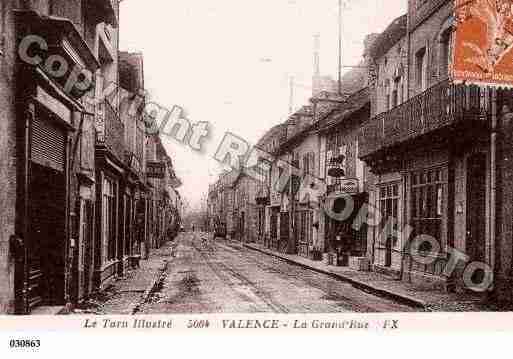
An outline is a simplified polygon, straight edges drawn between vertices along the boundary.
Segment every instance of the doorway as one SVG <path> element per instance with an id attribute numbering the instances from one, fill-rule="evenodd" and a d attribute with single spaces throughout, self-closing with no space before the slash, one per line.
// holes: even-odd
<path id="1" fill-rule="evenodd" d="M 66 205 L 65 174 L 51 168 L 32 163 L 31 169 L 30 194 L 30 220 L 29 231 L 30 239 L 28 251 L 29 279 L 29 307 L 32 308 L 38 305 L 64 305 L 65 250 L 66 244 L 65 237 Z"/>
<path id="2" fill-rule="evenodd" d="M 467 214 L 467 228 L 466 251 L 471 261 L 479 261 L 484 262 L 486 258 L 485 248 L 486 236 L 486 154 L 482 153 L 477 153 L 468 158 L 467 163 L 467 199 L 468 203 Z"/>

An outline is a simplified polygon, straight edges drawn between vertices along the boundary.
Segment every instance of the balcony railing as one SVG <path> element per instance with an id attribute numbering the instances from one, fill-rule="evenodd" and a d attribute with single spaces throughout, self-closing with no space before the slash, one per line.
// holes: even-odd
<path id="1" fill-rule="evenodd" d="M 389 111 L 382 113 L 371 119 L 362 126 L 359 141 L 361 145 L 360 156 L 365 157 L 385 148 L 410 140 L 427 133 L 459 122 L 488 121 L 490 105 L 489 89 L 473 85 L 452 84 L 447 80 L 441 82 Z"/>
<path id="2" fill-rule="evenodd" d="M 97 145 L 103 146 L 113 154 L 120 160 L 124 160 L 125 157 L 124 125 L 121 121 L 118 113 L 108 100 L 104 100 L 98 107 L 98 111 L 97 115 L 99 123 L 102 123 L 97 133 Z"/>

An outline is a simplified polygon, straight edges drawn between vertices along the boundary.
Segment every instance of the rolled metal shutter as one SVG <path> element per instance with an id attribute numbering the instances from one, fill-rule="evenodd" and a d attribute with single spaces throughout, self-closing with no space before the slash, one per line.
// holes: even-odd
<path id="1" fill-rule="evenodd" d="M 44 118 L 41 118 L 37 115 L 32 124 L 32 135 L 31 158 L 32 161 L 43 166 L 52 168 L 58 171 L 64 171 L 65 167 L 65 132 Z"/>

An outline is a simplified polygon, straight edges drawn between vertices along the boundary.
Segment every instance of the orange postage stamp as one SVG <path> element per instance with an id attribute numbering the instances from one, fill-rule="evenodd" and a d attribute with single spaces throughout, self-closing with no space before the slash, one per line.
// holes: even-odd
<path id="1" fill-rule="evenodd" d="M 456 0 L 455 7 L 456 26 L 453 56 L 452 76 L 455 81 L 462 81 L 502 86 L 513 85 L 513 0 Z"/>

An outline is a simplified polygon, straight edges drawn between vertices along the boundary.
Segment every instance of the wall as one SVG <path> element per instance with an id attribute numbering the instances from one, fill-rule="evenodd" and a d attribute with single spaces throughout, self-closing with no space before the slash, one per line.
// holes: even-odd
<path id="1" fill-rule="evenodd" d="M 14 1 L 2 1 L 0 5 L 0 41 L 4 45 L 0 47 L 0 94 L 0 142 L 0 185 L 2 189 L 0 195 L 0 313 L 12 312 L 14 308 L 14 263 L 9 247 L 9 237 L 15 233 L 16 185 L 17 187 L 16 174 L 17 157 L 16 152 L 16 114 L 14 106 L 15 77 L 14 68 L 16 57 L 14 23 L 12 10 Z"/>
<path id="2" fill-rule="evenodd" d="M 428 64 L 427 66 L 429 70 L 427 80 L 429 87 L 446 78 L 446 74 L 441 74 L 439 65 L 440 61 L 440 34 L 448 25 L 454 8 L 453 1 L 447 1 L 444 5 L 423 22 L 410 33 L 410 49 L 409 53 L 410 59 L 409 84 L 410 98 L 418 94 L 422 91 L 417 84 L 416 75 L 416 55 L 420 48 L 426 47 L 428 55 Z M 422 9 L 416 10 L 414 0 L 410 0 L 410 5 L 409 16 L 413 19 L 418 11 L 426 11 Z M 426 6 L 433 6 L 444 1 L 429 1 Z"/>
<path id="3" fill-rule="evenodd" d="M 404 36 L 400 41 L 390 48 L 390 50 L 383 56 L 375 60 L 377 67 L 377 74 L 375 90 L 375 97 L 373 103 L 371 117 L 389 110 L 386 99 L 387 91 L 387 82 L 389 85 L 390 97 L 396 76 L 400 74 L 401 69 L 403 71 L 398 92 L 399 104 L 403 102 L 400 98 L 407 99 L 407 86 L 406 82 L 407 78 L 406 73 L 408 64 L 407 63 L 407 44 L 406 39 Z M 404 97 L 400 95 L 402 90 Z"/>

